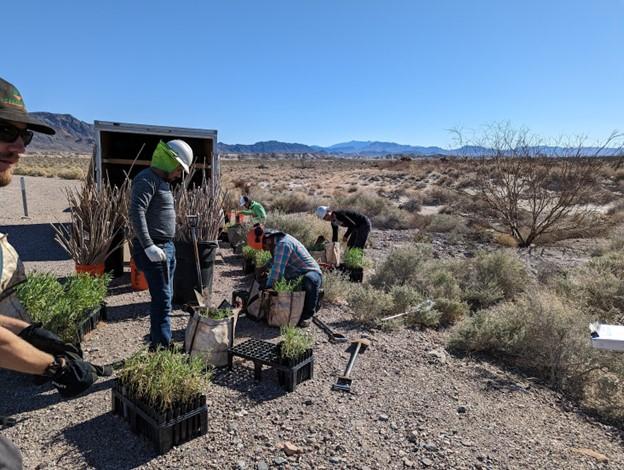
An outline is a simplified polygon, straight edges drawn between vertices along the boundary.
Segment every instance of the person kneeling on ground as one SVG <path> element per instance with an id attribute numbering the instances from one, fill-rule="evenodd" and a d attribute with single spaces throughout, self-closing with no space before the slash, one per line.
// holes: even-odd
<path id="1" fill-rule="evenodd" d="M 360 213 L 349 210 L 331 210 L 326 206 L 321 206 L 316 209 L 316 215 L 323 220 L 330 221 L 332 226 L 332 242 L 338 242 L 338 236 L 339 226 L 347 227 L 347 230 L 342 240 L 347 243 L 347 248 L 359 248 L 364 249 L 367 239 L 372 227 L 371 223 L 368 217 Z"/>
<path id="2" fill-rule="evenodd" d="M 255 224 L 263 224 L 265 221 L 267 216 L 265 208 L 258 202 L 249 198 L 248 196 L 240 196 L 240 206 L 244 208 L 243 210 L 239 211 L 240 214 L 253 216 L 251 221 Z"/>
<path id="3" fill-rule="evenodd" d="M 319 266 L 306 249 L 299 241 L 290 235 L 280 232 L 267 229 L 263 235 L 263 249 L 270 251 L 273 257 L 265 288 L 271 288 L 278 279 L 284 278 L 289 281 L 303 275 L 303 289 L 306 294 L 301 318 L 297 326 L 306 328 L 315 313 L 322 284 L 322 274 Z"/>

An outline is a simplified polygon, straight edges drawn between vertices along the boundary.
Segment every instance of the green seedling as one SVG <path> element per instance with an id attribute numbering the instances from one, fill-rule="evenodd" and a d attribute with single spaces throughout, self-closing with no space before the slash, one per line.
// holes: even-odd
<path id="1" fill-rule="evenodd" d="M 343 262 L 346 267 L 350 269 L 358 269 L 364 267 L 364 253 L 362 249 L 358 248 L 352 248 L 345 251 Z"/>
<path id="2" fill-rule="evenodd" d="M 296 359 L 300 357 L 308 350 L 312 347 L 313 341 L 312 337 L 298 328 L 290 326 L 282 326 L 279 333 L 282 335 L 281 350 L 281 357 L 287 359 Z"/>
<path id="3" fill-rule="evenodd" d="M 279 293 L 284 292 L 296 292 L 302 290 L 303 279 L 303 275 L 289 281 L 283 278 L 276 281 L 273 286 L 273 290 Z"/>
<path id="4" fill-rule="evenodd" d="M 255 257 L 255 264 L 257 268 L 263 267 L 267 265 L 271 260 L 272 256 L 270 252 L 265 250 L 256 250 Z"/>
<path id="5" fill-rule="evenodd" d="M 232 310 L 225 308 L 203 308 L 199 310 L 199 315 L 216 320 L 221 320 L 226 319 L 232 316 Z"/>
<path id="6" fill-rule="evenodd" d="M 250 260 L 254 260 L 258 251 L 258 250 L 253 248 L 248 245 L 244 245 L 242 249 L 242 253 L 243 257 Z"/>

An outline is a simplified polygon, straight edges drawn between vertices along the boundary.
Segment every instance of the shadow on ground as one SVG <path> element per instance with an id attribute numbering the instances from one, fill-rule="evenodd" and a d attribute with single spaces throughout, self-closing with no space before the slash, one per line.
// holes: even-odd
<path id="1" fill-rule="evenodd" d="M 262 373 L 262 380 L 259 382 L 254 379 L 254 370 L 239 363 L 235 362 L 231 372 L 227 367 L 214 369 L 212 382 L 217 385 L 226 387 L 244 394 L 251 400 L 255 402 L 263 402 L 272 400 L 281 397 L 287 393 L 279 386 L 276 372 L 271 369 L 264 367 Z M 252 364 L 250 361 L 246 364 Z"/>
<path id="2" fill-rule="evenodd" d="M 8 234 L 9 241 L 19 254 L 20 257 L 23 262 L 46 261 L 64 261 L 70 259 L 68 255 L 54 239 L 55 233 L 50 224 L 15 225 L 2 226 L 2 232 Z"/>
<path id="3" fill-rule="evenodd" d="M 122 419 L 109 412 L 78 424 L 63 431 L 57 438 L 61 443 L 63 438 L 70 442 L 82 456 L 90 468 L 124 470 L 138 467 L 150 461 L 158 456 L 149 443 L 131 432 L 128 426 Z"/>

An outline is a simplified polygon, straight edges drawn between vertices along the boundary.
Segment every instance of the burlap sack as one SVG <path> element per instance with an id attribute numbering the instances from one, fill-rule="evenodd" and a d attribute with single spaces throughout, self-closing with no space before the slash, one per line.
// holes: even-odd
<path id="1" fill-rule="evenodd" d="M 325 250 L 321 251 L 309 251 L 310 254 L 314 260 L 320 263 L 326 263 L 326 254 Z"/>
<path id="2" fill-rule="evenodd" d="M 305 299 L 305 291 L 291 292 L 276 292 L 273 291 L 264 293 L 269 299 L 269 306 L 267 316 L 267 325 L 279 327 L 287 325 L 296 326 L 301 317 Z"/>
<path id="3" fill-rule="evenodd" d="M 231 345 L 231 341 L 234 337 L 238 313 L 236 310 L 233 316 L 229 318 L 221 320 L 216 320 L 200 315 L 196 310 L 189 320 L 185 333 L 185 352 L 193 356 L 198 356 L 202 357 L 206 364 L 218 367 L 222 367 L 228 365 L 228 355 L 227 350 Z"/>
<path id="4" fill-rule="evenodd" d="M 341 257 L 340 244 L 337 242 L 328 242 L 325 247 L 325 262 L 332 265 L 339 265 L 341 262 Z"/>

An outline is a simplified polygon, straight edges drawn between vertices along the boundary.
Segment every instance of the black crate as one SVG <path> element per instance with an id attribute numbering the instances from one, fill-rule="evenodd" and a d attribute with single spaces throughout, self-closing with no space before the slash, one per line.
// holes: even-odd
<path id="1" fill-rule="evenodd" d="M 301 358 L 296 361 L 292 361 L 284 362 L 280 356 L 279 350 L 280 346 L 269 342 L 255 339 L 250 339 L 232 348 L 228 348 L 229 364 L 229 368 L 232 369 L 234 355 L 235 356 L 254 362 L 254 377 L 259 382 L 262 378 L 262 367 L 265 366 L 271 367 L 277 371 L 279 384 L 285 389 L 290 392 L 294 391 L 299 383 L 313 378 L 313 368 L 314 362 L 313 353 L 311 349 Z"/>
<path id="2" fill-rule="evenodd" d="M 126 389 L 116 379 L 112 389 L 112 413 L 121 416 L 130 425 L 130 429 L 135 433 L 143 436 L 151 441 L 158 453 L 163 454 L 175 446 L 180 445 L 197 437 L 207 434 L 207 412 L 206 397 L 202 395 L 197 397 L 188 405 L 173 408 L 165 413 L 157 412 L 142 401 L 129 395 Z"/>
<path id="3" fill-rule="evenodd" d="M 98 323 L 102 320 L 107 320 L 106 306 L 107 305 L 103 304 L 85 313 L 85 317 L 81 320 L 78 326 L 78 343 L 82 342 L 85 335 L 96 328 Z"/>

